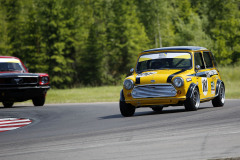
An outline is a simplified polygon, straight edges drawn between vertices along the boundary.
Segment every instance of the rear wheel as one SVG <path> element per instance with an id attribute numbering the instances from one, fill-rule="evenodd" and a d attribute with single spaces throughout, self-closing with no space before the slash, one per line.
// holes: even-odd
<path id="1" fill-rule="evenodd" d="M 185 108 L 188 112 L 189 111 L 195 111 L 199 108 L 200 102 L 200 97 L 199 92 L 197 88 L 195 88 L 192 93 L 192 96 L 186 99 L 185 104 L 184 102 Z"/>
<path id="2" fill-rule="evenodd" d="M 126 101 L 120 101 L 119 103 L 120 111 L 122 115 L 122 116 L 127 117 L 133 116 L 135 112 L 135 107 L 133 105 L 126 103 L 124 102 Z"/>
<path id="3" fill-rule="evenodd" d="M 219 93 L 217 97 L 215 97 L 212 101 L 213 106 L 216 107 L 220 107 L 224 106 L 225 100 L 225 88 L 223 84 L 221 82 L 219 89 Z"/>
<path id="4" fill-rule="evenodd" d="M 6 101 L 2 102 L 4 107 L 7 108 L 11 108 L 13 106 L 14 102 L 10 101 Z"/>
<path id="5" fill-rule="evenodd" d="M 35 107 L 36 106 L 43 106 L 45 102 L 45 95 L 41 95 L 41 96 L 33 98 L 32 101 Z"/>

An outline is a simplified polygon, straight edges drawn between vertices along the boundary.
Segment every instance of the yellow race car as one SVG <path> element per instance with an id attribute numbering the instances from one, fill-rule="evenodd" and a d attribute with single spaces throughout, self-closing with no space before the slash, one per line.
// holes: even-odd
<path id="1" fill-rule="evenodd" d="M 158 112 L 162 111 L 163 107 L 184 105 L 187 111 L 194 111 L 198 109 L 201 102 L 212 101 L 213 107 L 220 107 L 224 105 L 225 99 L 225 87 L 218 70 L 212 53 L 206 48 L 194 46 L 177 46 L 173 47 L 169 47 L 146 50 L 139 54 L 135 68 L 131 68 L 132 75 L 124 79 L 123 89 L 120 94 L 120 100 L 119 105 L 121 114 L 126 117 L 133 116 L 136 108 L 143 107 L 149 107 Z"/>

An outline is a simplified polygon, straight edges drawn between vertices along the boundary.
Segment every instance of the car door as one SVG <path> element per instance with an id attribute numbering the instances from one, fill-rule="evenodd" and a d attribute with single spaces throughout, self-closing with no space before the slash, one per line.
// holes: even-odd
<path id="1" fill-rule="evenodd" d="M 211 52 L 207 51 L 204 51 L 203 54 L 203 58 L 206 68 L 206 74 L 208 82 L 208 87 L 209 91 L 208 93 L 208 97 L 214 97 L 215 95 L 216 89 L 216 85 L 218 77 L 218 73 L 217 70 L 214 65 L 212 56 Z"/>
<path id="2" fill-rule="evenodd" d="M 209 70 L 206 66 L 204 61 L 202 52 L 198 51 L 200 52 L 196 52 L 194 55 L 195 66 L 196 76 L 198 86 L 200 95 L 200 99 L 204 99 L 209 97 L 209 93 L 210 93 L 209 89 L 210 84 L 208 74 L 206 74 L 210 71 Z"/>

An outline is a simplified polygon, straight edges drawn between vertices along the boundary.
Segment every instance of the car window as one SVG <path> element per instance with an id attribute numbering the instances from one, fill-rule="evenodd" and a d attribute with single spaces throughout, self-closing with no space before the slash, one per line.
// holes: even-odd
<path id="1" fill-rule="evenodd" d="M 214 66 L 217 67 L 217 64 L 215 58 L 212 53 L 213 52 L 209 52 L 209 53 L 212 58 Z"/>
<path id="2" fill-rule="evenodd" d="M 197 52 L 197 54 L 196 52 L 194 58 L 195 56 L 195 66 L 199 65 L 200 67 L 200 69 L 205 69 L 205 68 L 202 56 L 201 52 Z"/>
<path id="3" fill-rule="evenodd" d="M 0 71 L 22 71 L 23 70 L 20 64 L 18 63 L 9 63 L 3 62 L 5 63 L 0 62 Z"/>
<path id="4" fill-rule="evenodd" d="M 180 52 L 161 52 L 159 53 L 155 53 L 145 54 L 139 57 L 139 58 L 137 66 L 137 72 L 147 71 L 150 70 L 169 69 L 188 69 L 192 68 L 192 58 L 190 53 Z"/>
<path id="5" fill-rule="evenodd" d="M 207 68 L 212 68 L 213 67 L 213 63 L 212 59 L 210 55 L 210 52 L 204 52 L 203 55 L 205 62 Z"/>

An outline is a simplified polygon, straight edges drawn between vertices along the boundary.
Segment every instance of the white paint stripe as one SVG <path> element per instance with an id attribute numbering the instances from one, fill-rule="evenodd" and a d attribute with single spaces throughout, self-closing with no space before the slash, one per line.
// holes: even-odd
<path id="1" fill-rule="evenodd" d="M 11 130 L 17 129 L 21 127 L 25 126 L 31 123 L 32 121 L 30 119 L 26 119 L 10 118 L 2 118 L 4 119 L 0 119 L 0 132 L 3 132 Z"/>
<path id="2" fill-rule="evenodd" d="M 15 63 L 19 63 L 21 62 L 17 59 L 13 58 L 2 58 L 1 57 L 0 62 L 8 62 Z"/>
<path id="3" fill-rule="evenodd" d="M 19 126 L 23 125 L 27 125 L 31 123 L 32 122 L 28 122 L 24 123 L 20 123 L 6 124 L 2 124 L 4 125 L 0 124 L 0 127 L 9 126 L 14 126 L 19 125 Z"/>
<path id="4" fill-rule="evenodd" d="M 22 120 L 18 120 L 8 121 L 0 122 L 0 124 L 12 123 L 21 122 L 28 122 L 26 121 L 30 122 L 30 120 L 28 119 L 24 119 Z"/>
<path id="5" fill-rule="evenodd" d="M 20 127 L 12 127 L 10 128 L 0 128 L 0 132 L 1 131 L 13 130 L 16 129 Z"/>
<path id="6" fill-rule="evenodd" d="M 12 120 L 16 120 L 18 118 L 2 118 L 4 119 L 0 119 L 0 123 L 2 121 Z"/>

